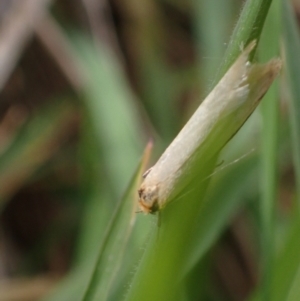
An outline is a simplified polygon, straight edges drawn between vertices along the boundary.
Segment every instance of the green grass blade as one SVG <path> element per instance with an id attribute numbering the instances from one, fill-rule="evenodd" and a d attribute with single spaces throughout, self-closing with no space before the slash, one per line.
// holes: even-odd
<path id="1" fill-rule="evenodd" d="M 299 279 L 300 259 L 300 246 L 299 241 L 300 225 L 300 221 L 298 212 L 296 210 L 296 213 L 290 222 L 285 234 L 285 239 L 282 250 L 277 258 L 274 262 L 274 275 L 272 279 L 270 291 L 270 300 L 274 301 L 287 300 L 299 300 L 299 295 L 297 296 L 298 298 L 294 299 L 295 294 L 299 289 L 299 282 L 295 282 Z M 265 299 L 264 288 L 260 287 L 258 292 L 257 292 L 248 300 L 255 301 L 260 301 Z"/>
<path id="2" fill-rule="evenodd" d="M 291 287 L 288 295 L 286 299 L 288 301 L 297 301 L 299 299 L 300 293 L 300 285 L 299 287 L 300 279 L 300 266 L 298 266 L 298 268 L 295 274 L 295 276 L 291 285 Z"/>
<path id="3" fill-rule="evenodd" d="M 81 226 L 77 241 L 76 253 L 74 259 L 74 264 L 79 265 L 86 265 L 95 263 L 102 239 L 110 219 L 114 211 L 116 203 L 116 199 L 111 192 L 110 187 L 107 183 L 106 178 L 106 173 L 104 168 L 98 168 L 103 166 L 103 159 L 101 156 L 101 150 L 99 144 L 95 142 L 95 129 L 92 124 L 89 113 L 85 107 L 85 112 L 82 112 L 81 121 L 81 130 L 79 144 L 79 157 L 81 192 L 82 202 L 84 206 L 83 214 L 81 220 Z"/>
<path id="4" fill-rule="evenodd" d="M 110 292 L 114 288 L 112 286 L 122 262 L 123 253 L 133 227 L 136 214 L 136 205 L 137 187 L 140 182 L 141 177 L 149 158 L 151 146 L 149 145 L 146 150 L 141 163 L 134 176 L 124 197 L 117 207 L 108 227 L 101 247 L 99 253 L 91 279 L 90 283 L 82 300 L 86 301 L 93 300 L 106 300 Z"/>
<path id="5" fill-rule="evenodd" d="M 124 273 L 119 269 L 123 269 L 123 257 L 126 256 L 124 251 L 128 246 L 130 234 L 135 224 L 136 213 L 136 205 L 137 187 L 140 182 L 141 176 L 144 170 L 150 155 L 151 145 L 149 144 L 146 149 L 143 157 L 131 181 L 127 191 L 124 196 L 118 204 L 102 238 L 101 244 L 95 243 L 94 245 L 98 252 L 96 258 L 94 258 L 94 252 L 88 252 L 87 256 L 92 256 L 92 258 L 88 258 L 80 264 L 76 266 L 64 280 L 60 282 L 58 287 L 50 295 L 43 299 L 46 301 L 61 301 L 70 300 L 74 301 L 91 300 L 110 300 L 109 298 L 112 293 L 116 293 L 119 289 L 118 284 L 118 275 Z M 103 199 L 102 195 L 102 203 L 98 204 L 106 213 L 103 202 L 108 200 Z M 99 215 L 99 222 L 101 225 L 103 216 Z M 88 218 L 95 218 L 92 214 Z M 100 210 L 95 209 L 97 214 Z M 99 202 L 99 198 L 96 200 Z"/>
<path id="6" fill-rule="evenodd" d="M 154 230 L 149 240 L 147 248 L 131 285 L 129 293 L 126 299 L 127 301 L 140 300 L 146 301 L 154 300 L 158 301 L 169 300 L 176 300 L 175 296 L 178 294 L 178 277 L 182 274 L 183 264 L 183 260 L 188 249 L 189 240 L 188 238 L 191 233 L 191 221 L 197 220 L 197 204 L 199 207 L 199 201 L 205 194 L 207 183 L 203 182 L 194 190 L 189 194 L 190 200 L 182 199 L 181 202 L 170 204 L 168 208 L 161 214 L 158 228 Z M 213 163 L 209 162 L 206 166 L 202 166 L 203 170 L 207 172 L 211 171 Z M 187 203 L 184 207 L 179 208 L 178 204 Z"/>
<path id="7" fill-rule="evenodd" d="M 255 40 L 259 41 L 263 26 L 267 16 L 272 0 L 248 0 L 245 4 L 242 11 L 237 24 L 230 39 L 228 47 L 226 51 L 224 60 L 217 76 L 217 80 L 221 78 L 225 73 L 227 69 L 231 66 L 240 52 L 241 48 L 248 44 L 250 41 Z"/>
<path id="8" fill-rule="evenodd" d="M 295 277 L 294 281 L 293 281 L 291 289 L 288 296 L 286 300 L 289 301 L 297 301 L 299 299 L 300 291 L 299 283 L 300 281 L 300 267 L 298 267 L 298 270 Z"/>
<path id="9" fill-rule="evenodd" d="M 296 183 L 296 194 L 299 207 L 300 205 L 300 117 L 300 87 L 299 83 L 300 73 L 300 42 L 298 26 L 290 5 L 287 1 L 283 1 L 283 40 L 284 44 L 286 65 L 289 82 L 290 89 L 291 93 L 291 100 L 289 104 L 290 113 L 291 129 L 292 138 L 293 156 L 295 173 Z"/>
<path id="10" fill-rule="evenodd" d="M 188 258 L 186 265 L 187 272 L 203 257 L 229 223 L 231 218 L 245 200 L 242 196 L 246 194 L 250 197 L 253 190 L 249 193 L 249 183 L 253 179 L 254 175 L 257 176 L 258 164 L 258 157 L 257 153 L 252 153 L 231 166 L 227 167 L 223 170 L 219 171 L 216 176 L 208 193 L 207 198 L 199 215 L 198 221 L 195 227 L 198 234 L 198 237 L 193 241 L 191 249 L 192 251 Z"/>
<path id="11" fill-rule="evenodd" d="M 300 222 L 299 215 L 296 213 L 294 218 L 291 222 L 291 226 L 287 234 L 287 239 L 283 249 L 279 257 L 276 261 L 274 265 L 275 266 L 274 273 L 274 280 L 272 281 L 271 292 L 271 296 L 270 300 L 274 301 L 287 300 L 288 295 L 290 294 L 290 290 L 294 282 L 300 267 L 300 247 L 299 240 L 300 226 Z"/>
<path id="12" fill-rule="evenodd" d="M 264 300 L 270 300 L 271 292 L 271 283 L 273 275 L 273 266 L 275 239 L 274 209 L 277 203 L 278 185 L 278 152 L 279 130 L 279 105 L 278 92 L 279 88 L 277 82 L 275 82 L 265 96 L 261 106 L 261 111 L 263 120 L 262 124 L 261 141 L 261 172 L 260 176 L 261 190 L 260 210 L 261 220 L 261 263 L 260 261 L 262 275 L 261 280 L 264 293 Z M 272 5 L 263 30 L 259 52 L 260 56 L 264 61 L 278 55 L 279 50 L 280 20 L 280 1 L 275 0 Z"/>

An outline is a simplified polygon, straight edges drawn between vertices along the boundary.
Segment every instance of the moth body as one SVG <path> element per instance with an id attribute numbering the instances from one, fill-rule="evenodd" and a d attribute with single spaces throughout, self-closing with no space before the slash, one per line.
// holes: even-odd
<path id="1" fill-rule="evenodd" d="M 198 158 L 205 153 L 206 157 L 215 155 L 228 141 L 232 136 L 242 125 L 255 108 L 260 100 L 268 89 L 281 67 L 281 61 L 277 59 L 272 60 L 265 64 L 251 64 L 248 60 L 249 54 L 255 46 L 255 42 L 251 42 L 246 48 L 216 86 L 202 103 L 184 127 L 162 155 L 154 166 L 145 173 L 143 182 L 138 192 L 140 209 L 146 213 L 154 213 L 164 207 L 172 196 L 177 195 L 185 181 L 182 176 L 187 174 L 191 165 L 199 163 Z M 214 148 L 215 153 L 210 153 L 208 144 L 211 143 L 212 139 L 217 139 L 219 146 Z M 228 135 L 224 134 L 224 128 L 228 128 Z"/>

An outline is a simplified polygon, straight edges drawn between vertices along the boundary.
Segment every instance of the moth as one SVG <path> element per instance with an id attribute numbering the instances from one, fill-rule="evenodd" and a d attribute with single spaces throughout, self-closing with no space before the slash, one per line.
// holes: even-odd
<path id="1" fill-rule="evenodd" d="M 281 59 L 273 59 L 264 64 L 251 63 L 249 60 L 249 55 L 255 46 L 256 42 L 252 41 L 243 51 L 227 72 L 201 104 L 186 124 L 165 151 L 154 166 L 147 171 L 144 175 L 144 179 L 138 192 L 139 196 L 139 205 L 142 212 L 147 213 L 154 213 L 160 210 L 166 206 L 171 197 L 178 189 L 182 176 L 189 165 L 196 161 L 196 157 L 201 155 L 201 150 L 207 143 L 209 137 L 215 139 L 219 151 L 228 141 L 232 136 L 242 125 L 252 113 L 272 83 L 274 79 L 279 72 L 281 67 Z M 223 131 L 224 127 L 228 128 L 227 133 Z"/>

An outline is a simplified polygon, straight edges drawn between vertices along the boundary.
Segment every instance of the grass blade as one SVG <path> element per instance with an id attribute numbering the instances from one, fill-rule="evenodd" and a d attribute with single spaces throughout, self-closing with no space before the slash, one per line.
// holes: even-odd
<path id="1" fill-rule="evenodd" d="M 285 240 L 283 244 L 283 247 L 278 257 L 274 262 L 274 277 L 272 277 L 270 292 L 270 300 L 275 301 L 286 300 L 298 300 L 299 296 L 298 294 L 298 298 L 294 299 L 295 292 L 299 290 L 299 282 L 296 282 L 299 277 L 300 263 L 300 246 L 299 242 L 300 222 L 299 215 L 297 211 L 296 212 L 289 224 L 288 228 L 285 234 Z M 254 301 L 260 301 L 265 299 L 265 295 L 263 291 L 264 287 L 261 287 L 259 291 L 254 294 L 249 300 Z"/>
<path id="2" fill-rule="evenodd" d="M 128 241 L 129 235 L 134 224 L 136 205 L 136 190 L 150 155 L 151 146 L 149 144 L 145 151 L 142 162 L 134 176 L 124 197 L 117 207 L 113 217 L 110 221 L 110 223 L 105 235 L 90 282 L 84 297 L 82 300 L 86 301 L 93 300 L 106 300 L 112 287 L 116 274 L 121 265 L 123 251 Z"/>
<path id="3" fill-rule="evenodd" d="M 261 142 L 262 147 L 261 158 L 261 197 L 260 206 L 261 228 L 261 274 L 262 272 L 261 280 L 264 291 L 264 300 L 271 300 L 271 283 L 273 275 L 273 267 L 275 239 L 275 223 L 274 216 L 278 190 L 278 152 L 279 130 L 279 112 L 278 85 L 276 81 L 267 93 L 261 106 L 261 110 L 263 121 L 262 125 Z M 265 60 L 275 55 L 278 55 L 279 49 L 278 43 L 280 32 L 280 1 L 275 0 L 272 5 L 265 26 L 262 36 L 260 51 L 260 56 Z"/>
<path id="4" fill-rule="evenodd" d="M 193 269 L 192 268 L 206 253 L 229 223 L 231 217 L 238 209 L 244 201 L 243 195 L 245 195 L 245 191 L 248 191 L 249 181 L 257 174 L 258 162 L 258 158 L 257 154 L 253 153 L 252 154 L 240 160 L 233 165 L 218 172 L 215 180 L 208 192 L 207 198 L 199 215 L 198 221 L 195 227 L 198 234 L 198 239 L 195 239 L 191 248 L 192 252 L 188 257 L 188 260 L 186 266 L 187 271 Z"/>
<path id="5" fill-rule="evenodd" d="M 270 300 L 275 301 L 286 300 L 290 293 L 291 288 L 296 279 L 300 266 L 300 248 L 299 241 L 300 221 L 299 216 L 296 212 L 294 219 L 291 221 L 291 225 L 289 230 L 287 233 L 287 239 L 283 249 L 279 257 L 276 261 L 274 265 L 275 266 L 274 273 L 274 280 L 272 281 L 271 292 L 271 296 Z"/>
<path id="6" fill-rule="evenodd" d="M 219 74 L 216 79 L 219 80 L 232 64 L 235 60 L 239 53 L 241 48 L 248 44 L 250 41 L 255 40 L 259 41 L 261 32 L 271 4 L 273 0 L 248 0 L 245 4 L 233 33 L 229 42 L 229 44 L 224 57 L 225 57 L 221 67 L 219 70 Z M 254 52 L 251 54 L 254 55 Z"/>
<path id="7" fill-rule="evenodd" d="M 298 80 L 300 76 L 300 59 L 299 55 L 300 51 L 300 43 L 299 32 L 297 24 L 296 19 L 293 13 L 290 5 L 287 1 L 283 1 L 283 37 L 286 60 L 286 65 L 288 76 L 291 94 L 291 98 L 289 106 L 290 112 L 291 130 L 292 138 L 293 156 L 295 173 L 296 183 L 296 194 L 298 202 L 298 206 L 300 206 L 300 117 L 300 88 Z"/>

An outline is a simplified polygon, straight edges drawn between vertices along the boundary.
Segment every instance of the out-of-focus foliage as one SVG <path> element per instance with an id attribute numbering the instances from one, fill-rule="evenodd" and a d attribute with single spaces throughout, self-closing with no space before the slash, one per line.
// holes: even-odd
<path id="1" fill-rule="evenodd" d="M 297 20 L 300 1 L 270 0 L 157 0 L 60 0 L 5 0 L 0 3 L 0 88 L 0 200 L 1 204 L 0 233 L 0 300 L 88 301 L 151 300 L 159 301 L 234 300 L 299 300 L 299 193 L 300 182 L 299 121 L 300 35 Z M 243 47 L 254 38 L 259 42 L 253 60 L 264 62 L 275 56 L 282 56 L 284 66 L 281 76 L 265 96 L 260 107 L 247 121 L 214 162 L 205 160 L 192 171 L 199 175 L 210 174 L 204 178 L 198 177 L 181 198 L 159 215 L 145 215 L 137 213 L 137 191 L 148 153 L 143 158 L 143 150 L 150 139 L 154 146 L 151 160 L 153 164 L 200 103 L 236 58 Z"/>

